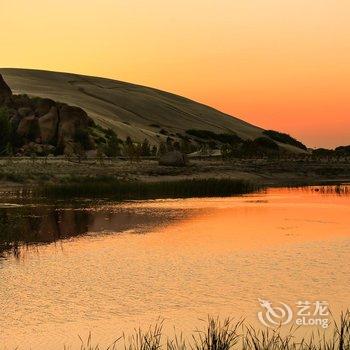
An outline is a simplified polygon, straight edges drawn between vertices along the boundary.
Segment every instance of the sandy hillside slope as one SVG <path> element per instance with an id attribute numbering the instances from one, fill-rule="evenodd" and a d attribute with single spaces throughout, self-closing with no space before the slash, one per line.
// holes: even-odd
<path id="1" fill-rule="evenodd" d="M 255 138 L 261 135 L 262 129 L 207 106 L 173 94 L 151 88 L 108 79 L 74 74 L 24 69 L 2 68 L 0 72 L 14 93 L 23 93 L 33 96 L 47 97 L 57 101 L 63 102 L 83 108 L 100 126 L 113 128 L 122 139 L 130 135 L 135 141 L 142 141 L 146 136 L 150 141 L 158 142 L 159 138 L 165 136 L 160 132 L 163 128 L 169 134 L 184 133 L 189 129 L 202 129 L 209 130 L 219 133 L 225 133 L 234 132 L 242 138 Z"/>

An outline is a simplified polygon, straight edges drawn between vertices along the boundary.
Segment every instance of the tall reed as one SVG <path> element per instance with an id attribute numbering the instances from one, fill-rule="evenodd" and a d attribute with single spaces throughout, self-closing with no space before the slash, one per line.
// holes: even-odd
<path id="1" fill-rule="evenodd" d="M 182 333 L 176 335 L 172 338 L 164 339 L 163 330 L 163 322 L 158 323 L 144 332 L 140 329 L 136 330 L 131 336 L 127 337 L 124 334 L 109 346 L 104 348 L 97 345 L 92 345 L 91 334 L 86 342 L 82 341 L 81 350 L 156 350 L 350 350 L 350 312 L 346 311 L 341 314 L 339 322 L 333 322 L 332 329 L 319 331 L 313 333 L 307 337 L 301 337 L 295 334 L 301 330 L 292 327 L 287 331 L 278 327 L 274 329 L 258 329 L 251 326 L 247 325 L 242 321 L 234 322 L 230 319 L 226 319 L 222 321 L 218 318 L 209 317 L 206 326 L 203 330 L 196 330 L 193 335 L 188 338 L 184 338 Z"/>
<path id="2" fill-rule="evenodd" d="M 85 178 L 80 180 L 66 183 L 44 185 L 36 190 L 36 195 L 48 198 L 64 198 L 62 199 L 77 197 L 110 197 L 118 199 L 136 199 L 159 198 L 177 198 L 196 197 L 229 196 L 248 193 L 258 190 L 258 186 L 250 182 L 234 179 L 195 179 L 172 181 L 149 182 L 131 181 L 123 181 L 113 178 L 99 179 L 91 178 Z"/>

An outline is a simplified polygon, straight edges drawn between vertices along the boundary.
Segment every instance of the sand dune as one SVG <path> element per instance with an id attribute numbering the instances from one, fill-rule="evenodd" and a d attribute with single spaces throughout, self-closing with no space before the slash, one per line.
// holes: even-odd
<path id="1" fill-rule="evenodd" d="M 81 107 L 100 125 L 114 129 L 121 138 L 130 136 L 137 141 L 141 141 L 146 137 L 155 142 L 165 136 L 159 133 L 162 128 L 171 134 L 182 133 L 189 129 L 205 129 L 220 133 L 234 132 L 243 138 L 255 138 L 261 135 L 262 129 L 209 107 L 180 96 L 151 88 L 108 79 L 81 75 L 37 70 L 17 69 L 0 69 L 0 73 L 11 87 L 14 93 L 24 93 L 34 96 L 47 97 L 57 101 L 63 102 Z"/>

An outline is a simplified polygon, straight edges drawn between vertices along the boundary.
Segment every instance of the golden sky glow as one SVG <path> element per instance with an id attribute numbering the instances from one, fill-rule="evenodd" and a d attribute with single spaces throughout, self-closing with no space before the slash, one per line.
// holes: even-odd
<path id="1" fill-rule="evenodd" d="M 44 69 L 71 72 L 108 77 L 146 85 L 177 93 L 215 107 L 259 126 L 285 131 L 299 138 L 310 146 L 333 146 L 341 144 L 350 144 L 350 100 L 349 96 L 350 72 L 350 0 L 103 0 L 0 0 L 1 23 L 0 40 L 1 45 L 0 66 Z"/>

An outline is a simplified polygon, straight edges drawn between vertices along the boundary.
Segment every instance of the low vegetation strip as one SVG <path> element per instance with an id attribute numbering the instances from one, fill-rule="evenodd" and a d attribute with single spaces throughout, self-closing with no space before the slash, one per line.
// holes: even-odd
<path id="1" fill-rule="evenodd" d="M 73 180 L 66 183 L 44 185 L 33 192 L 37 195 L 52 198 L 95 197 L 93 198 L 110 197 L 116 199 L 144 199 L 167 198 L 206 197 L 210 197 L 217 196 L 222 197 L 250 193 L 259 190 L 259 186 L 247 181 L 234 179 L 193 179 L 173 181 L 150 182 L 132 181 L 124 181 L 114 178 L 94 178 L 86 177 Z"/>
<path id="2" fill-rule="evenodd" d="M 203 139 L 207 139 L 206 140 L 210 139 L 224 143 L 235 144 L 243 141 L 239 136 L 234 133 L 215 133 L 211 131 L 207 130 L 197 129 L 190 129 L 185 132 L 189 135 Z"/>
<path id="3" fill-rule="evenodd" d="M 286 334 L 280 328 L 260 330 L 248 325 L 241 321 L 234 323 L 230 318 L 222 321 L 216 318 L 209 317 L 206 327 L 203 329 L 196 330 L 192 336 L 186 338 L 181 334 L 177 334 L 172 338 L 164 339 L 163 330 L 163 322 L 160 322 L 154 326 L 149 327 L 146 331 L 140 329 L 136 330 L 133 335 L 126 337 L 124 334 L 106 349 L 114 350 L 118 349 L 131 350 L 233 350 L 350 350 L 350 314 L 348 310 L 347 312 L 342 314 L 339 322 L 335 322 L 331 329 L 319 331 L 313 334 L 308 333 L 308 336 L 304 338 L 295 334 L 301 330 L 290 328 Z M 101 350 L 106 348 L 95 345 L 90 334 L 86 341 L 81 339 L 81 350 Z"/>
<path id="4" fill-rule="evenodd" d="M 306 151 L 308 149 L 307 148 L 304 144 L 287 134 L 272 130 L 265 130 L 263 133 L 272 139 L 278 142 L 289 144 L 298 148 L 302 149 Z"/>

